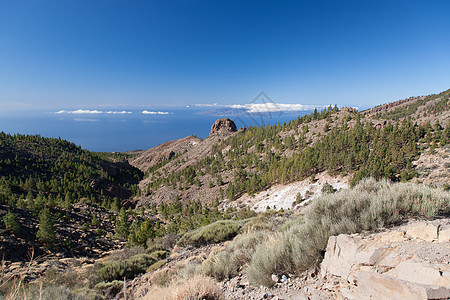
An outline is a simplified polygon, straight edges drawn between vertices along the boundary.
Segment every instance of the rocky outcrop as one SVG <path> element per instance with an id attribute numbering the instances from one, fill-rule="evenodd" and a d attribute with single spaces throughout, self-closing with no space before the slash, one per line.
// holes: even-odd
<path id="1" fill-rule="evenodd" d="M 237 128 L 235 122 L 228 118 L 221 118 L 223 119 L 219 119 L 212 125 L 211 130 L 209 135 L 211 136 L 211 135 L 219 133 L 226 134 L 232 133 L 237 131 Z"/>
<path id="2" fill-rule="evenodd" d="M 406 225 L 381 233 L 366 235 L 342 235 L 330 237 L 326 251 L 325 257 L 321 265 L 321 275 L 329 281 L 337 277 L 345 280 L 353 286 L 344 296 L 350 299 L 445 299 L 450 297 L 450 219 L 443 219 L 430 222 L 411 222 Z"/>

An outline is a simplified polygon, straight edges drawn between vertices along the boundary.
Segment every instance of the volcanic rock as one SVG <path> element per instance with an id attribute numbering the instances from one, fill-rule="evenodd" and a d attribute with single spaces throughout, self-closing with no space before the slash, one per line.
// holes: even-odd
<path id="1" fill-rule="evenodd" d="M 211 128 L 210 135 L 209 133 L 210 136 L 217 133 L 226 133 L 224 134 L 232 133 L 237 131 L 236 124 L 231 119 L 227 118 L 223 118 L 215 121 Z"/>

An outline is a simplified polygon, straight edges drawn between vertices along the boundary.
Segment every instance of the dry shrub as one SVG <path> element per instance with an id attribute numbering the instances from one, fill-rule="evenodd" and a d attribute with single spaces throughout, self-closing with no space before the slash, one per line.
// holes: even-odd
<path id="1" fill-rule="evenodd" d="M 143 299 L 146 300 L 169 300 L 173 299 L 173 289 L 168 287 L 153 286 L 148 292 Z"/>
<path id="2" fill-rule="evenodd" d="M 150 277 L 150 281 L 152 285 L 156 285 L 162 287 L 166 287 L 172 284 L 175 277 L 177 273 L 177 270 L 173 268 L 162 268 L 164 269 L 159 269 L 154 272 Z"/>
<path id="3" fill-rule="evenodd" d="M 178 278 L 179 280 L 183 280 L 191 278 L 194 276 L 199 274 L 199 271 L 201 267 L 201 263 L 199 262 L 193 261 L 188 263 L 183 267 L 178 270 Z"/>
<path id="4" fill-rule="evenodd" d="M 225 299 L 223 293 L 217 285 L 214 279 L 201 275 L 197 275 L 192 277 L 185 281 L 170 286 L 165 288 L 157 287 L 153 287 L 147 294 L 144 299 L 149 300 L 195 300 L 199 299 L 210 300 L 221 300 Z"/>
<path id="5" fill-rule="evenodd" d="M 180 285 L 176 288 L 174 297 L 172 298 L 175 300 L 192 300 L 196 299 L 215 300 L 224 299 L 223 294 L 217 285 L 213 278 L 200 275 L 198 275 L 191 278 Z"/>

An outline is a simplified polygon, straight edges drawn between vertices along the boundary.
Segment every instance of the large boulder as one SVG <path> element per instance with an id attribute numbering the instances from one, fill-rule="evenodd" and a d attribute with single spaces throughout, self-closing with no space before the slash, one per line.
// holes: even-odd
<path id="1" fill-rule="evenodd" d="M 228 118 L 223 118 L 215 121 L 211 128 L 210 134 L 208 135 L 212 136 L 211 135 L 219 133 L 226 134 L 232 133 L 237 131 L 237 128 L 235 122 Z"/>

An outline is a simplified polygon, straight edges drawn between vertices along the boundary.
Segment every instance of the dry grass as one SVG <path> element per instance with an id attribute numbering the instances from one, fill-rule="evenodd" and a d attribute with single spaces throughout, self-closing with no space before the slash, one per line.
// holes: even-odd
<path id="1" fill-rule="evenodd" d="M 185 281 L 177 283 L 165 288 L 157 287 L 152 288 L 143 299 L 148 300 L 195 300 L 199 299 L 210 300 L 221 300 L 225 299 L 223 294 L 217 285 L 214 279 L 205 276 L 197 275 Z"/>

